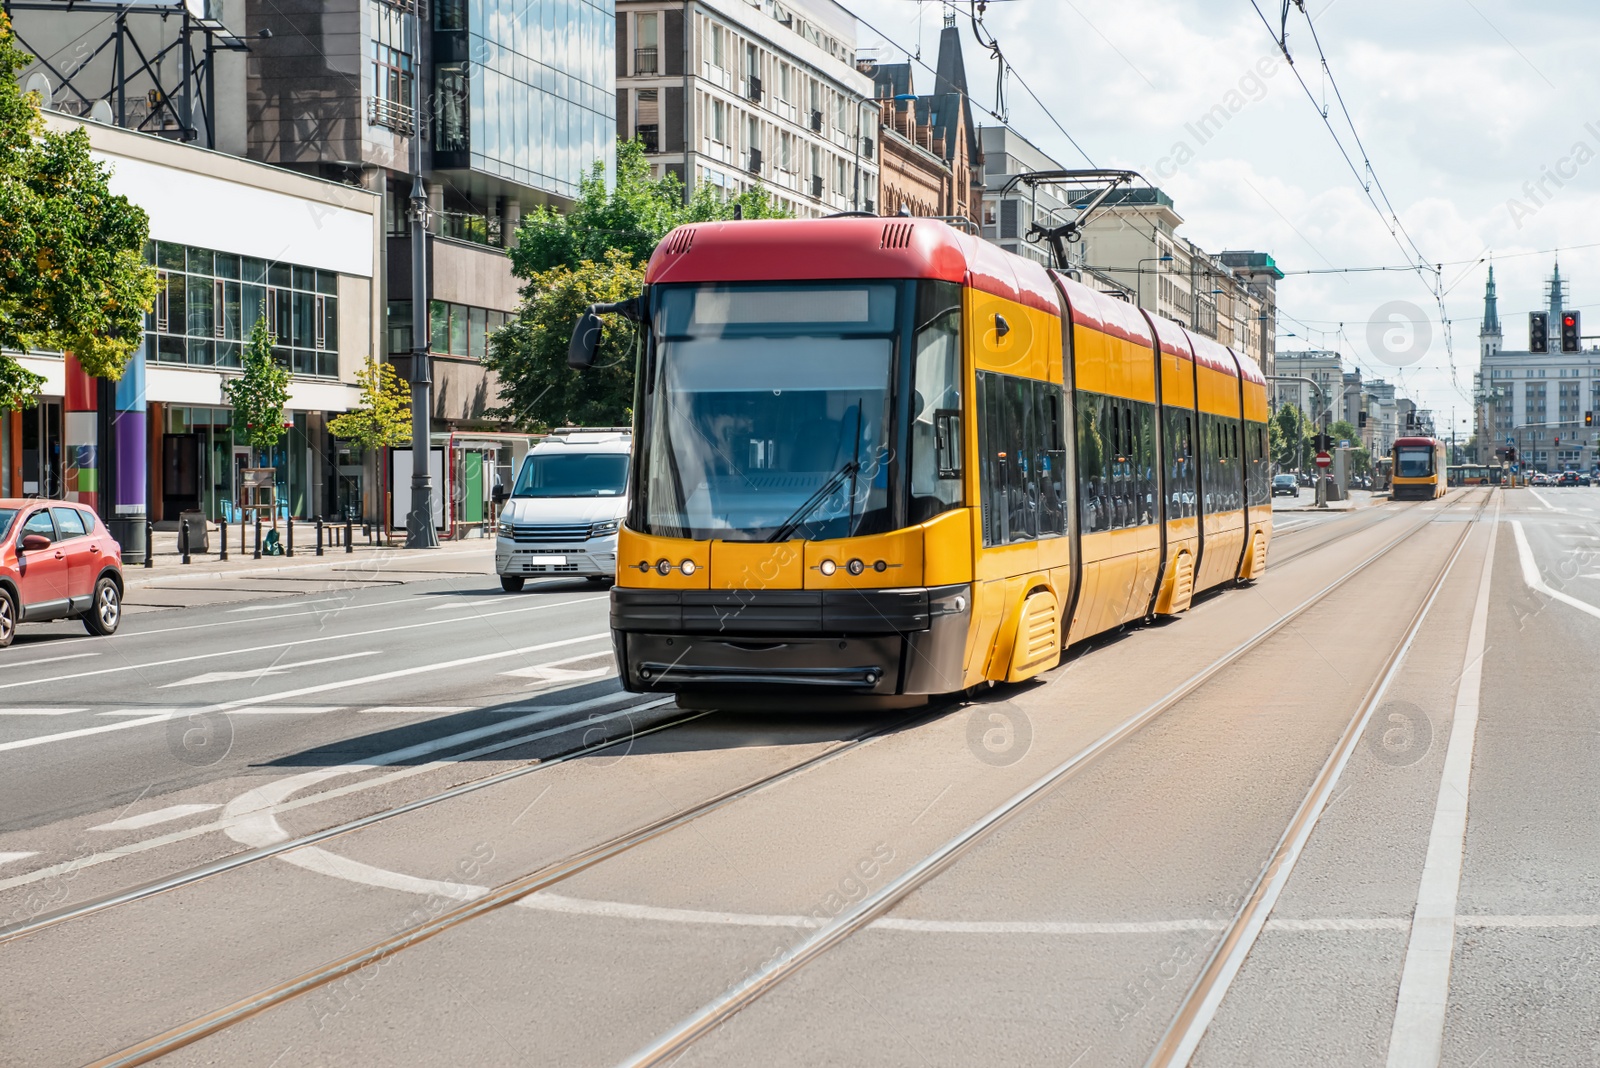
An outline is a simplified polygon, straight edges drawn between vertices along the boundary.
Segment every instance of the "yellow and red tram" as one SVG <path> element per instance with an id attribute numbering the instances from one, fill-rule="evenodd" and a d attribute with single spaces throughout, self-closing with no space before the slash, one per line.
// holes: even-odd
<path id="1" fill-rule="evenodd" d="M 1443 441 L 1429 437 L 1400 437 L 1395 440 L 1391 453 L 1391 500 L 1433 500 L 1446 494 L 1448 481 L 1446 445 Z"/>
<path id="2" fill-rule="evenodd" d="M 629 515 L 620 534 L 611 620 L 619 668 L 629 690 L 676 692 L 682 700 L 723 700 L 734 694 L 906 695 L 952 692 L 986 682 L 1023 680 L 1056 665 L 1065 645 L 1135 620 L 1184 612 L 1199 591 L 1262 574 L 1272 530 L 1265 379 L 1251 358 L 933 220 L 841 219 L 697 224 L 671 233 L 653 255 L 637 311 L 643 321 Z"/>

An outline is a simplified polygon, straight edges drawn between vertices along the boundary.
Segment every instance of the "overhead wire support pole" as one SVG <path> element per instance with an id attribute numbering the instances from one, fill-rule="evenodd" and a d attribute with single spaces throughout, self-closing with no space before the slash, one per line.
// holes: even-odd
<path id="1" fill-rule="evenodd" d="M 411 91 L 412 121 L 410 161 L 413 178 L 410 201 L 412 268 L 412 347 L 411 351 L 412 447 L 411 497 L 406 526 L 406 548 L 437 548 L 439 543 L 433 520 L 433 488 L 431 482 L 431 342 L 428 275 L 428 203 L 423 177 L 423 125 L 420 92 L 421 66 L 414 61 Z M 420 3 L 416 3 L 408 20 L 412 55 L 420 58 Z"/>

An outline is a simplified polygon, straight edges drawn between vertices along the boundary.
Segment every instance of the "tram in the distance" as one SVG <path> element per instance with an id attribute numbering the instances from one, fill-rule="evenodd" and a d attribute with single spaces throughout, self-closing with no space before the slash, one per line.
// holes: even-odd
<path id="1" fill-rule="evenodd" d="M 1254 361 L 1207 338 L 933 220 L 843 218 L 698 224 L 673 231 L 651 257 L 645 294 L 626 311 L 642 320 L 630 510 L 619 538 L 611 621 L 619 668 L 629 690 L 677 692 L 681 703 L 724 701 L 735 695 L 905 695 L 956 692 L 985 682 L 1024 680 L 1056 665 L 1065 645 L 1136 620 L 1184 612 L 1198 592 L 1263 574 L 1272 530 L 1265 380 Z M 573 364 L 593 358 L 593 315 L 574 333 Z"/>
<path id="2" fill-rule="evenodd" d="M 1429 437 L 1402 437 L 1396 439 L 1391 450 L 1391 500 L 1431 500 L 1443 496 L 1447 489 L 1447 459 L 1445 442 Z"/>

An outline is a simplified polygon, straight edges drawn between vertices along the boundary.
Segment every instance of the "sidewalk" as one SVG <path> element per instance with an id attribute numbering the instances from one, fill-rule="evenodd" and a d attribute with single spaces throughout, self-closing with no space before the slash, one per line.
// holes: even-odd
<path id="1" fill-rule="evenodd" d="M 253 551 L 239 553 L 237 526 L 232 527 L 228 559 L 222 560 L 216 527 L 211 530 L 211 552 L 191 553 L 189 565 L 182 564 L 177 533 L 156 531 L 151 566 L 125 565 L 126 602 L 130 607 L 177 608 L 430 581 L 458 576 L 476 586 L 492 586 L 494 540 L 481 538 L 442 543 L 438 549 L 408 550 L 397 546 L 367 545 L 359 536 L 349 552 L 342 546 L 324 545 L 324 556 L 315 556 L 314 526 L 296 524 L 295 555 L 253 557 Z M 253 536 L 247 544 L 253 550 Z"/>

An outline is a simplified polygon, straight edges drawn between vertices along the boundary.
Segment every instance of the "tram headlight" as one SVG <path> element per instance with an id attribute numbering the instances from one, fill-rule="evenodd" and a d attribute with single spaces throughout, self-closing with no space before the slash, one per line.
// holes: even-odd
<path id="1" fill-rule="evenodd" d="M 664 577 L 670 574 L 673 569 L 673 565 L 667 558 L 661 558 L 656 565 L 656 569 L 659 575 Z"/>
<path id="2" fill-rule="evenodd" d="M 817 566 L 823 576 L 830 577 L 836 573 L 837 565 L 830 559 L 825 559 Z"/>
<path id="3" fill-rule="evenodd" d="M 693 560 L 689 559 L 685 559 L 679 564 L 682 575 L 689 576 L 695 573 L 697 566 Z"/>
<path id="4" fill-rule="evenodd" d="M 859 558 L 853 558 L 848 562 L 847 567 L 848 572 L 853 576 L 858 576 L 864 573 L 865 565 Z"/>

